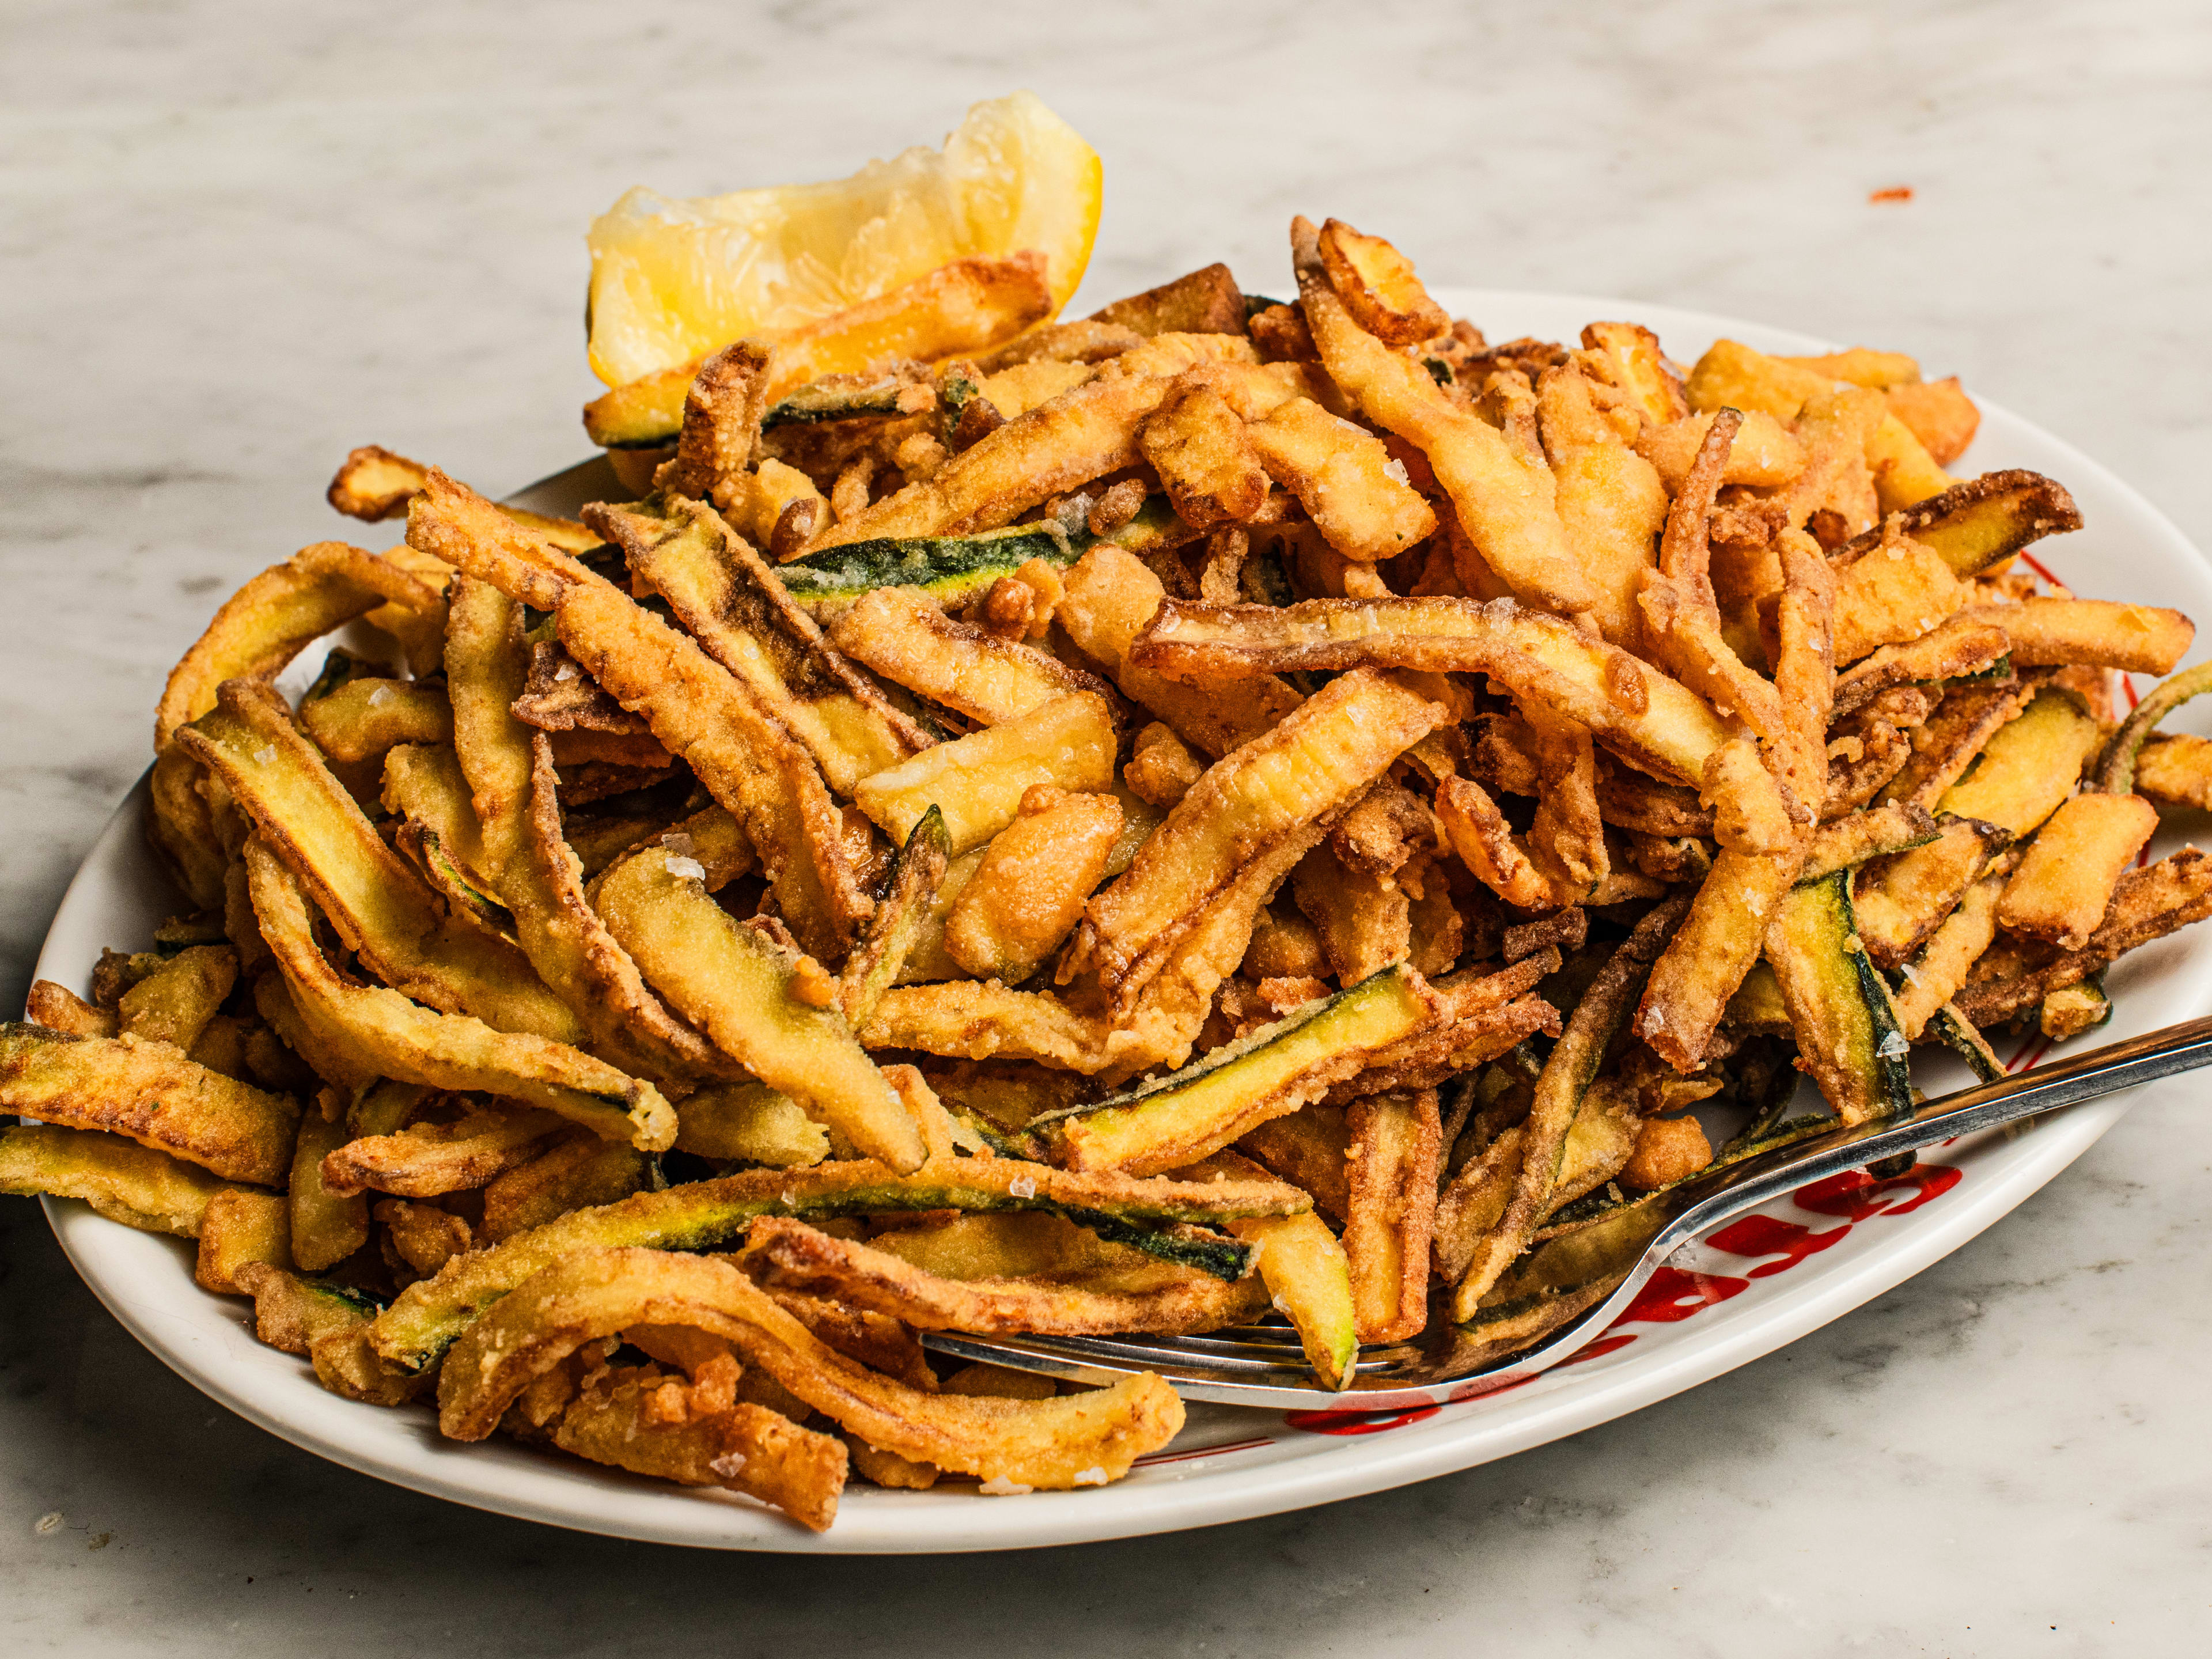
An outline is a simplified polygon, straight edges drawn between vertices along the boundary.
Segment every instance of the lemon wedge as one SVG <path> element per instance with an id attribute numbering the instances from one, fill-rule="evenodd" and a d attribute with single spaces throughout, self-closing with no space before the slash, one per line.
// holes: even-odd
<path id="1" fill-rule="evenodd" d="M 1097 153 L 1031 92 L 975 104 L 939 151 L 918 146 L 835 183 L 766 188 L 684 200 L 634 187 L 592 225 L 587 240 L 592 259 L 587 325 L 591 368 L 611 387 L 686 363 L 747 335 L 794 328 L 884 293 L 963 256 L 1004 256 L 1032 248 L 1044 254 L 1055 313 L 1079 285 L 1099 222 L 1103 171 Z"/>

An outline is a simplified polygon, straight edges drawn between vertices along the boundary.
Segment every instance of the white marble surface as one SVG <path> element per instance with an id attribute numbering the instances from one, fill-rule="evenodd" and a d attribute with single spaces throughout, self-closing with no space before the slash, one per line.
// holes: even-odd
<path id="1" fill-rule="evenodd" d="M 2212 544 L 2207 471 L 2212 17 L 2189 3 L 1581 7 L 1179 3 L 1060 9 L 976 5 L 56 5 L 15 0 L 0 52 L 0 376 L 12 415 L 0 444 L 0 1001 L 15 1007 L 66 875 L 142 764 L 160 678 L 225 590 L 301 543 L 341 532 L 319 488 L 348 447 L 374 441 L 508 488 L 578 456 L 584 224 L 631 182 L 684 193 L 824 175 L 945 129 L 972 99 L 1033 86 L 1105 154 L 1109 204 L 1089 289 L 1100 299 L 1222 256 L 1252 289 L 1282 289 L 1288 215 L 1333 213 L 1396 236 L 1439 280 L 1644 296 L 1905 349 L 2080 443 Z M 2212 1596 L 2212 1438 L 2204 1432 L 2212 1146 L 2200 1085 L 2156 1094 L 2063 1179 L 1949 1261 L 1796 1346 L 1660 1407 L 1530 1455 L 1388 1495 L 1194 1535 L 988 1559 L 847 1563 L 709 1556 L 554 1532 L 390 1490 L 313 1461 L 210 1406 L 125 1337 L 68 1271 L 34 1207 L 0 1200 L 0 1648 L 12 1653 L 599 1653 L 647 1645 L 751 1651 L 1160 1653 L 2160 1654 L 2202 1651 Z M 1870 205 L 1869 190 L 1911 184 L 1910 205 Z"/>

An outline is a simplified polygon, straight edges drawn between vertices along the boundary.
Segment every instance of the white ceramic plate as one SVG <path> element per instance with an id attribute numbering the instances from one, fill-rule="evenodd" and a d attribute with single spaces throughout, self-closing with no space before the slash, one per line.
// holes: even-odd
<path id="1" fill-rule="evenodd" d="M 203 1390 L 270 1431 L 337 1462 L 400 1485 L 491 1510 L 609 1534 L 715 1547 L 818 1553 L 929 1553 L 1064 1544 L 1215 1524 L 1382 1490 L 1505 1456 L 1635 1410 L 1761 1356 L 1874 1297 L 1973 1237 L 2063 1170 L 2127 1109 L 2125 1096 L 1941 1151 L 1899 1182 L 1826 1194 L 1808 1189 L 1686 1251 L 1614 1329 L 1571 1364 L 1509 1391 L 1440 1408 L 1400 1413 L 1288 1413 L 1196 1405 L 1183 1435 L 1122 1482 L 1103 1489 L 993 1499 L 966 1486 L 916 1493 L 848 1486 L 834 1529 L 817 1538 L 748 1499 L 669 1487 L 496 1440 L 467 1446 L 441 1440 L 429 1409 L 377 1410 L 323 1392 L 303 1362 L 258 1344 L 241 1303 L 197 1290 L 187 1244 L 101 1220 L 76 1201 L 47 1201 L 55 1231 L 85 1280 L 136 1337 Z M 2087 528 L 2033 553 L 2090 595 L 2158 600 L 2212 618 L 2212 569 L 2166 519 L 2105 468 L 2022 420 L 1986 405 L 1971 470 L 2025 466 L 2052 475 L 2073 490 Z M 120 806 L 65 895 L 36 971 L 83 992 L 102 945 L 140 947 L 175 902 L 143 847 L 143 782 Z M 1620 300 L 1474 291 L 1438 295 L 1498 341 L 1523 334 L 1570 340 L 1591 319 L 1640 319 L 1686 363 L 1723 334 L 1771 351 L 1818 352 L 1824 343 L 1776 329 Z M 2212 1010 L 2212 932 L 2191 930 L 2130 956 L 2110 976 L 2118 1014 L 2093 1044 Z M 1915 1077 L 1932 1094 L 1965 1084 L 1964 1068 L 1921 1050 Z M 574 510 L 579 480 L 570 473 L 517 498 L 542 510 Z"/>

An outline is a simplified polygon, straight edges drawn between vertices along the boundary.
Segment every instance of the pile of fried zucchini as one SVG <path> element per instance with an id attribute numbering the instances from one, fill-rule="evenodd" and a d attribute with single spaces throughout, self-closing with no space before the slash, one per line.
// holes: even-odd
<path id="1" fill-rule="evenodd" d="M 1516 1263 L 1708 1165 L 1835 1121 L 1787 1110 L 1800 1072 L 1847 1123 L 1907 1110 L 1911 1047 L 1941 1042 L 1993 1074 L 1987 1030 L 2026 1023 L 2063 1038 L 2107 1017 L 2103 972 L 2122 953 L 2212 911 L 2212 867 L 2194 850 L 2138 868 L 2160 806 L 2212 801 L 2212 743 L 2152 733 L 2203 672 L 2179 675 L 2118 722 L 2112 671 L 2166 675 L 2192 640 L 2180 614 L 2039 586 L 2013 556 L 2080 520 L 2059 484 L 2021 471 L 1953 478 L 1978 416 L 1959 386 L 1884 351 L 1787 360 L 1722 341 L 1680 377 L 1645 329 L 1599 321 L 1573 343 L 1487 341 L 1441 311 L 1390 243 L 1297 220 L 1294 301 L 1248 298 L 1218 264 L 1073 323 L 1049 321 L 1036 261 L 969 261 L 787 339 L 741 340 L 670 384 L 608 394 L 588 416 L 632 495 L 562 521 L 497 507 L 441 471 L 374 448 L 349 457 L 330 499 L 363 520 L 406 514 L 406 544 L 382 555 L 320 543 L 247 582 L 171 676 L 157 715 L 151 840 L 188 903 L 142 951 L 106 956 L 84 997 L 46 981 L 0 1040 L 0 1106 L 40 1122 L 0 1132 L 0 1188 L 76 1197 L 122 1223 L 198 1239 L 200 1285 L 252 1298 L 262 1339 L 309 1358 L 325 1387 L 379 1406 L 434 1399 L 448 1436 L 509 1435 L 645 1474 L 747 1493 L 825 1528 L 847 1478 L 1004 1492 L 1109 1482 L 1177 1432 L 1182 1408 L 1157 1376 L 1093 1390 L 926 1356 L 919 1332 L 1196 1333 L 1287 1316 L 1324 1388 L 1346 1381 L 1358 1350 L 1450 1322 L 1501 1352 L 1556 1328 L 1602 1285 L 1531 1294 Z M 273 683 L 300 653 L 349 623 L 358 627 L 294 708 Z"/>

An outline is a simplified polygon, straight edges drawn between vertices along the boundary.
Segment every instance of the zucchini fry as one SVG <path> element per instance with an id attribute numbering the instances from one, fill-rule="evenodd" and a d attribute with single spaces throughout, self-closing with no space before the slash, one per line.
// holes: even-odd
<path id="1" fill-rule="evenodd" d="M 981 845 L 1016 822 L 1024 794 L 1036 785 L 1083 793 L 1111 792 L 1116 740 L 1109 705 L 1095 692 L 1073 692 L 1040 705 L 1023 715 L 927 750 L 860 781 L 853 791 L 855 805 L 901 844 L 932 809 L 943 813 L 950 854 L 956 856 Z"/>
<path id="2" fill-rule="evenodd" d="M 500 1030 L 529 1032 L 561 1042 L 581 1036 L 581 1024 L 535 975 L 520 953 L 470 926 L 448 921 L 423 882 L 382 840 L 309 743 L 295 731 L 283 699 L 267 686 L 243 680 L 225 683 L 217 707 L 179 733 L 179 744 L 220 777 L 271 851 L 281 855 L 344 942 L 379 978 L 404 995 L 447 1013 L 465 1013 Z"/>
<path id="3" fill-rule="evenodd" d="M 1407 1340 L 1426 1327 L 1431 1245 L 1438 1188 L 1440 1121 L 1436 1092 L 1429 1089 L 1410 1093 L 1378 1095 L 1353 1102 L 1347 1109 L 1349 1199 L 1342 1244 L 1348 1261 L 1358 1340 L 1364 1344 Z"/>
<path id="4" fill-rule="evenodd" d="M 680 1421 L 671 1421 L 659 1409 L 672 1385 L 655 1368 L 617 1368 L 594 1374 L 545 1430 L 555 1445 L 581 1458 L 687 1486 L 715 1486 L 757 1498 L 817 1534 L 830 1528 L 848 1473 L 848 1449 L 836 1438 L 796 1425 L 781 1413 L 738 1399 L 714 1410 L 690 1403 Z"/>
<path id="5" fill-rule="evenodd" d="M 295 1101 L 234 1080 L 192 1062 L 172 1045 L 132 1038 L 78 1038 L 16 1021 L 0 1025 L 0 1110 L 79 1129 L 106 1130 L 199 1165 L 228 1180 L 276 1187 L 284 1180 L 300 1109 Z"/>
<path id="6" fill-rule="evenodd" d="M 2077 599 L 2032 598 L 2017 605 L 1975 606 L 1962 612 L 1962 619 L 2002 628 L 2008 637 L 2008 652 L 2015 666 L 2085 665 L 2132 672 L 2166 675 L 2186 653 L 2194 638 L 2194 624 L 2182 612 L 2162 607 Z"/>
<path id="7" fill-rule="evenodd" d="M 531 1034 L 501 1032 L 466 1016 L 434 1013 L 390 989 L 348 984 L 330 965 L 313 937 L 307 899 L 295 877 L 257 837 L 244 850 L 255 913 L 302 1017 L 337 1035 L 346 1048 L 366 1057 L 371 1073 L 434 1088 L 493 1093 L 545 1108 L 611 1139 L 625 1139 L 647 1150 L 663 1150 L 675 1139 L 675 1113 L 655 1088 L 573 1048 Z"/>
<path id="8" fill-rule="evenodd" d="M 1067 574 L 1064 595 L 1054 618 L 1079 652 L 1109 672 L 1124 694 L 1169 726 L 1182 741 L 1215 759 L 1264 734 L 1297 707 L 1301 696 L 1286 682 L 1270 675 L 1239 670 L 1236 677 L 1172 678 L 1133 658 L 1132 649 L 1167 597 L 1161 581 L 1139 559 L 1118 546 L 1093 547 Z"/>
<path id="9" fill-rule="evenodd" d="M 750 1226 L 741 1260 L 750 1275 L 765 1288 L 804 1292 L 893 1317 L 918 1329 L 1098 1334 L 1119 1332 L 1187 1334 L 1214 1330 L 1253 1318 L 1267 1307 L 1267 1291 L 1256 1273 L 1233 1282 L 1139 1256 L 1134 1268 L 1107 1269 L 1073 1267 L 1033 1275 L 951 1279 L 920 1267 L 882 1249 L 830 1237 L 796 1219 L 765 1216 Z"/>
<path id="10" fill-rule="evenodd" d="M 759 1079 L 797 1101 L 848 1138 L 854 1146 L 902 1171 L 919 1168 L 926 1153 L 919 1132 L 881 1074 L 859 1047 L 837 1003 L 838 983 L 811 960 L 795 955 L 723 910 L 664 846 L 641 849 L 618 865 L 600 884 L 596 899 L 609 927 L 660 992 Z"/>
<path id="11" fill-rule="evenodd" d="M 872 590 L 833 623 L 829 637 L 839 650 L 891 681 L 987 726 L 1019 717 L 1060 696 L 1084 691 L 1103 696 L 1108 688 L 1097 677 L 1066 665 L 1048 653 L 950 618 L 921 591 L 911 588 L 889 587 Z M 870 770 L 891 764 L 900 757 L 890 757 Z"/>
<path id="12" fill-rule="evenodd" d="M 98 1214 L 139 1230 L 197 1238 L 210 1202 L 221 1194 L 240 1191 L 195 1164 L 118 1134 L 42 1124 L 0 1126 L 0 1193 L 26 1196 L 45 1194 L 82 1200 Z"/>
<path id="13" fill-rule="evenodd" d="M 1705 759 L 1726 738 L 1725 729 L 1707 703 L 1683 685 L 1613 646 L 1508 600 L 1483 605 L 1469 599 L 1438 597 L 1306 600 L 1288 606 L 1216 605 L 1164 599 L 1131 650 L 1135 663 L 1178 678 L 1373 667 L 1483 673 L 1503 684 L 1524 706 L 1539 705 L 1584 725 L 1633 763 L 1671 781 L 1693 783 L 1702 778 Z"/>
<path id="14" fill-rule="evenodd" d="M 696 501 L 672 499 L 663 520 L 603 507 L 592 511 L 592 523 L 623 548 L 632 571 L 663 599 L 704 650 L 738 680 L 768 716 L 784 726 L 805 747 L 834 790 L 848 793 L 859 778 L 928 747 L 934 739 L 833 649 L 816 621 L 793 602 L 769 567 L 710 508 Z"/>
<path id="15" fill-rule="evenodd" d="M 662 745 L 687 762 L 711 794 L 739 821 L 768 872 L 784 920 L 807 949 L 834 957 L 849 943 L 853 927 L 872 908 L 851 863 L 842 817 L 811 758 L 782 726 L 765 717 L 736 679 L 696 644 L 546 541 L 507 522 L 488 503 L 435 471 L 410 509 L 410 544 L 445 560 L 532 609 L 553 611 L 561 642 L 594 679 L 633 713 L 642 714 Z"/>
<path id="16" fill-rule="evenodd" d="M 902 1176 L 873 1160 L 830 1161 L 805 1169 L 756 1170 L 634 1195 L 614 1204 L 578 1211 L 451 1263 L 433 1279 L 406 1288 L 378 1320 L 372 1339 L 380 1355 L 413 1371 L 425 1370 L 487 1309 L 539 1270 L 576 1251 L 621 1245 L 665 1250 L 700 1250 L 740 1236 L 753 1219 L 764 1215 L 819 1216 L 953 1210 L 972 1212 L 1043 1211 L 1093 1227 L 1118 1223 L 1126 1233 L 1175 1224 L 1218 1225 L 1242 1217 L 1298 1215 L 1311 1208 L 1304 1192 L 1273 1179 L 1185 1182 L 1069 1171 L 1012 1158 L 965 1159 Z"/>
<path id="17" fill-rule="evenodd" d="M 1164 1443 L 1182 1427 L 1183 1412 L 1171 1389 L 1148 1373 L 1095 1392 L 1037 1401 L 923 1394 L 853 1362 L 823 1344 L 728 1262 L 647 1250 L 587 1250 L 544 1269 L 492 1310 L 453 1346 L 440 1376 L 441 1431 L 456 1440 L 486 1438 L 522 1389 L 585 1344 L 636 1324 L 684 1324 L 728 1340 L 782 1386 L 872 1445 L 913 1460 L 1027 1487 L 1103 1484 L 1126 1473 L 1136 1457 Z"/>
<path id="18" fill-rule="evenodd" d="M 1841 871 L 1818 882 L 1798 885 L 1783 898 L 1765 934 L 1765 953 L 1775 973 L 1796 1040 L 1802 1062 L 1846 1125 L 1900 1115 L 1912 1109 L 1908 1066 L 1909 1043 L 1892 997 L 1855 931 L 1849 873 Z"/>
<path id="19" fill-rule="evenodd" d="M 1063 964 L 1063 982 L 1081 967 L 1095 966 L 1123 1012 L 1213 901 L 1262 853 L 1341 816 L 1401 754 L 1443 721 L 1446 710 L 1372 672 L 1353 672 L 1334 680 L 1273 727 L 1212 767 L 1169 813 L 1123 875 L 1091 902 L 1074 949 L 1075 969 Z"/>
<path id="20" fill-rule="evenodd" d="M 1987 1029 L 2038 1008 L 2051 993 L 2081 982 L 2125 953 L 2212 914 L 2212 861 L 2197 849 L 2187 847 L 2172 856 L 2120 877 L 2103 922 L 2084 946 L 2041 967 L 1970 981 L 1952 999 L 1958 1010 L 1978 1028 Z"/>
<path id="21" fill-rule="evenodd" d="M 1649 913 L 1607 961 L 1582 996 L 1536 1082 L 1534 1103 L 1515 1146 L 1496 1159 L 1499 1188 L 1506 1169 L 1513 1171 L 1496 1219 L 1477 1240 L 1453 1289 L 1452 1317 L 1462 1324 L 1473 1318 L 1483 1298 L 1523 1248 L 1549 1206 L 1567 1133 L 1616 1032 L 1631 1013 L 1668 934 L 1682 923 L 1690 901 L 1680 897 L 1664 902 Z"/>
<path id="22" fill-rule="evenodd" d="M 1291 226 L 1292 252 L 1304 318 L 1328 374 L 1368 418 L 1422 450 L 1453 505 L 1456 517 L 1484 560 L 1529 605 L 1563 614 L 1588 610 L 1598 602 L 1599 592 L 1569 546 L 1556 508 L 1553 481 L 1540 460 L 1526 461 L 1501 433 L 1447 398 L 1419 363 L 1394 351 L 1361 326 L 1333 288 L 1322 262 L 1319 234 L 1309 221 L 1297 217 Z"/>
<path id="23" fill-rule="evenodd" d="M 1055 1123 L 1060 1156 L 1070 1169 L 1156 1174 L 1206 1157 L 1268 1119 L 1293 1112 L 1364 1068 L 1369 1055 L 1425 1024 L 1435 1017 L 1437 999 L 1402 964 L 1218 1048 L 1186 1069 L 1092 1104 L 1063 1109 L 1033 1121 Z"/>

